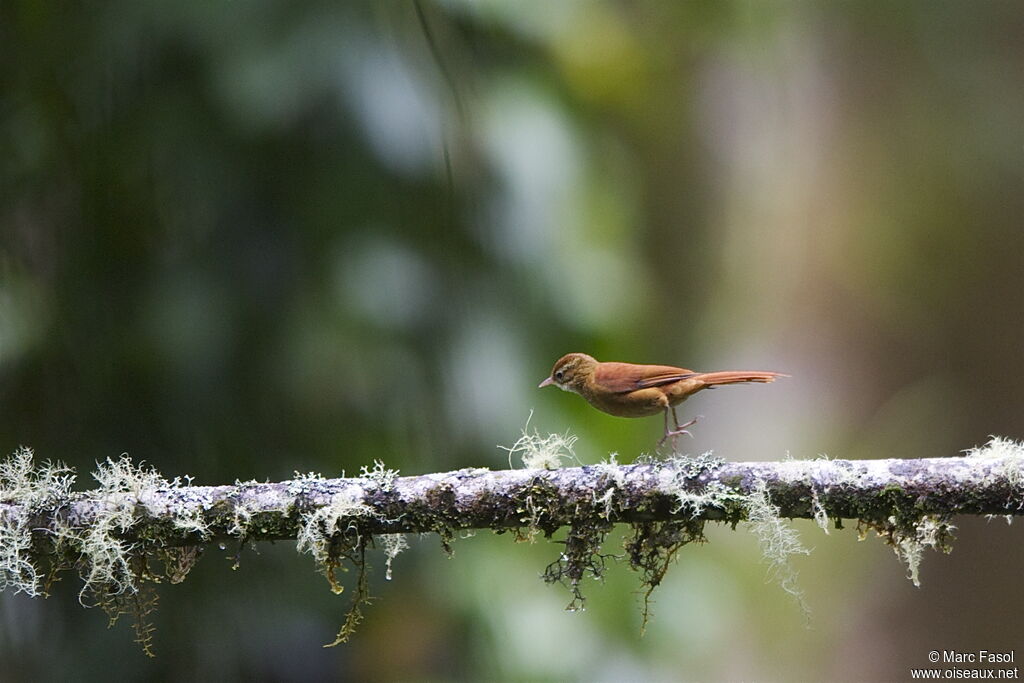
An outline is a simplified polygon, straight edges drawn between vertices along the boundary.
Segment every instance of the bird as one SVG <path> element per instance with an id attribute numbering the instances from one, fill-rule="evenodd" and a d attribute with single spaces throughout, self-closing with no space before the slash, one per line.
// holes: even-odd
<path id="1" fill-rule="evenodd" d="M 538 388 L 554 385 L 565 391 L 577 393 L 599 410 L 613 416 L 634 418 L 652 416 L 663 412 L 665 431 L 658 445 L 671 438 L 674 446 L 677 437 L 684 434 L 693 436 L 687 428 L 695 424 L 699 417 L 681 425 L 676 414 L 676 406 L 699 391 L 722 385 L 753 382 L 770 383 L 781 377 L 790 377 L 783 373 L 767 371 L 721 371 L 704 373 L 672 366 L 650 365 L 616 362 L 600 362 L 586 353 L 570 353 L 561 357 L 554 365 L 550 375 L 539 384 Z M 669 415 L 671 411 L 675 429 L 669 429 Z"/>

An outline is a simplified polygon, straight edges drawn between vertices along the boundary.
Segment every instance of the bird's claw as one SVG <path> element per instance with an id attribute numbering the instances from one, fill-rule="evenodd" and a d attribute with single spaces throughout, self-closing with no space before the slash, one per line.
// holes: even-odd
<path id="1" fill-rule="evenodd" d="M 693 438 L 692 433 L 687 428 L 697 423 L 697 421 L 703 416 L 699 416 L 682 425 L 677 425 L 677 429 L 666 432 L 663 437 L 659 440 L 658 445 L 659 447 L 663 445 L 665 441 L 671 438 L 672 440 L 673 449 L 675 450 L 676 446 L 676 440 L 679 436 L 684 434 Z"/>

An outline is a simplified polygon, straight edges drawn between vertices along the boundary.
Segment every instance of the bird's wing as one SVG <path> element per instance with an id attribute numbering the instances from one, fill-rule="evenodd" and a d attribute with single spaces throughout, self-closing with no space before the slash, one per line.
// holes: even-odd
<path id="1" fill-rule="evenodd" d="M 600 388 L 613 393 L 624 393 L 641 389 L 665 385 L 693 376 L 694 372 L 681 368 L 669 366 L 641 365 L 627 363 L 605 362 L 597 366 L 594 376 L 594 383 Z"/>

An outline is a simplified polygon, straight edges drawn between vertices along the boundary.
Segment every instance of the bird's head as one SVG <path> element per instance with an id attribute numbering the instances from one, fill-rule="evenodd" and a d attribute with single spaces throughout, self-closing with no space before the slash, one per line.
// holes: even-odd
<path id="1" fill-rule="evenodd" d="M 545 387 L 551 385 L 558 386 L 561 390 L 578 392 L 589 376 L 593 374 L 597 361 L 589 355 L 581 353 L 570 353 L 559 359 L 555 364 L 549 377 L 540 383 L 539 387 Z"/>

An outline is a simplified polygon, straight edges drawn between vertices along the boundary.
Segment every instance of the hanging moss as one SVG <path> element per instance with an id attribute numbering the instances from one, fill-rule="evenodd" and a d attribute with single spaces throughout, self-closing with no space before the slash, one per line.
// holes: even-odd
<path id="1" fill-rule="evenodd" d="M 206 544 L 231 540 L 241 549 L 259 540 L 295 539 L 297 551 L 310 554 L 332 591 L 353 596 L 333 646 L 350 638 L 370 601 L 367 550 L 380 547 L 389 580 L 394 558 L 407 546 L 403 533 L 436 533 L 448 554 L 457 531 L 480 528 L 512 532 L 518 541 L 554 538 L 562 526 L 567 528 L 559 553 L 541 574 L 546 582 L 564 584 L 571 594 L 568 609 L 584 609 L 586 579 L 602 580 L 611 563 L 621 560 L 639 575 L 644 597 L 644 625 L 649 619 L 652 594 L 683 547 L 705 541 L 706 523 L 747 524 L 758 539 L 771 576 L 801 601 L 790 557 L 806 551 L 784 517 L 810 517 L 826 532 L 846 518 L 856 519 L 861 535 L 873 531 L 892 547 L 917 586 L 924 549 L 950 552 L 954 528 L 950 522 L 953 514 L 1020 515 L 1024 506 L 1024 446 L 1001 438 L 965 457 L 910 461 L 785 460 L 777 463 L 727 463 L 707 453 L 695 458 L 646 459 L 622 466 L 612 457 L 593 466 L 492 471 L 480 468 L 403 478 L 379 461 L 353 478 L 327 479 L 312 472 L 281 483 L 237 482 L 234 486 L 195 487 L 187 477 L 170 480 L 125 456 L 99 463 L 93 475 L 97 486 L 90 491 L 71 492 L 75 474 L 61 464 L 35 464 L 30 449 L 20 449 L 0 464 L 0 588 L 43 596 L 63 572 L 73 571 L 81 578 L 80 602 L 105 609 L 112 623 L 129 614 L 138 641 L 147 655 L 154 653 L 151 616 L 157 604 L 156 584 L 184 582 Z M 529 464 L 563 462 L 572 442 L 538 436 L 527 444 Z M 621 552 L 605 549 L 607 536 L 617 523 L 631 528 Z"/>

